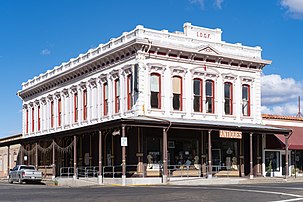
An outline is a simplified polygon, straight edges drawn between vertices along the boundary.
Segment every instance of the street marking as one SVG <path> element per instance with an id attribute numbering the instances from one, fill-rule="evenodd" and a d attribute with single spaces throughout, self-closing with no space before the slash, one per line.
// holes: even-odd
<path id="1" fill-rule="evenodd" d="M 245 187 L 261 188 L 265 188 L 276 189 L 282 189 L 297 190 L 303 190 L 303 188 L 293 187 L 287 187 L 273 186 L 272 187 L 268 186 L 253 186 L 245 185 Z"/>
<path id="2" fill-rule="evenodd" d="M 303 198 L 297 198 L 293 199 L 284 200 L 274 201 L 270 201 L 273 202 L 288 202 L 295 201 L 299 201 L 303 200 Z"/>
<path id="3" fill-rule="evenodd" d="M 244 190 L 240 189 L 228 188 L 219 188 L 217 189 L 226 190 L 234 191 L 249 192 L 261 193 L 270 194 L 281 195 L 294 197 L 298 198 L 302 198 L 303 197 L 302 195 L 292 194 L 280 192 L 267 191 L 259 190 L 247 190 L 249 189 Z"/>
<path id="4" fill-rule="evenodd" d="M 160 187 L 163 188 L 182 188 L 201 189 L 212 189 L 223 190 L 232 191 L 247 192 L 262 193 L 266 194 L 281 195 L 286 196 L 295 197 L 295 199 L 291 199 L 279 201 L 280 202 L 287 202 L 289 200 L 298 201 L 303 199 L 303 197 L 302 195 L 292 194 L 281 192 L 270 191 L 256 190 L 243 189 L 229 188 L 211 187 L 205 188 L 207 187 L 189 187 L 183 186 L 185 187 L 176 186 L 172 186 L 174 187 Z"/>

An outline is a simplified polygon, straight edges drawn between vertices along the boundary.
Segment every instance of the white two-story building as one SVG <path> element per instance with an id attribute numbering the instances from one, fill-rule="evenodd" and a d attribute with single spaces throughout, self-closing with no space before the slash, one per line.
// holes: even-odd
<path id="1" fill-rule="evenodd" d="M 210 177 L 214 174 L 232 173 L 238 176 L 255 175 L 262 175 L 262 139 L 267 134 L 278 133 L 288 135 L 289 130 L 262 125 L 260 77 L 263 67 L 272 62 L 261 58 L 261 48 L 244 46 L 240 43 L 233 44 L 222 41 L 222 31 L 218 29 L 211 29 L 194 26 L 185 22 L 183 31 L 170 32 L 166 30 L 159 31 L 138 26 L 133 30 L 109 41 L 41 74 L 22 84 L 22 88 L 18 93 L 23 102 L 23 139 L 21 153 L 21 162 L 27 155 L 26 162 L 41 166 L 51 165 L 54 169 L 53 175 L 66 174 L 64 170 L 70 168 L 74 175 L 79 175 L 81 169 L 92 168 L 101 176 L 103 168 L 113 167 L 119 171 L 120 166 L 122 177 L 147 175 L 152 176 L 162 176 L 166 183 L 166 176 L 178 176 L 177 167 L 184 164 L 195 165 L 193 169 L 199 169 L 198 175 Z M 163 167 L 163 171 L 157 173 L 156 170 Z"/>

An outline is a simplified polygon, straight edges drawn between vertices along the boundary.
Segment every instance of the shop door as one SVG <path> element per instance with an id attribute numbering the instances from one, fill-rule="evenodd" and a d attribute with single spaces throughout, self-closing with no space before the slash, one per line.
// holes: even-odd
<path id="1" fill-rule="evenodd" d="M 285 170 L 286 164 L 286 159 L 285 154 L 282 154 L 282 165 L 281 163 L 282 169 L 282 175 L 285 175 L 286 173 L 286 168 Z"/>

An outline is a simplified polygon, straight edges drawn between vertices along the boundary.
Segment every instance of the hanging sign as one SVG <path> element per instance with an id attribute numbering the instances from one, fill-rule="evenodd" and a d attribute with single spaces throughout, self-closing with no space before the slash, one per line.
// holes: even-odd
<path id="1" fill-rule="evenodd" d="M 121 146 L 127 146 L 127 137 L 121 137 Z"/>
<path id="2" fill-rule="evenodd" d="M 219 137 L 222 138 L 227 138 L 238 139 L 242 139 L 242 132 L 238 131 L 232 131 L 220 130 Z"/>

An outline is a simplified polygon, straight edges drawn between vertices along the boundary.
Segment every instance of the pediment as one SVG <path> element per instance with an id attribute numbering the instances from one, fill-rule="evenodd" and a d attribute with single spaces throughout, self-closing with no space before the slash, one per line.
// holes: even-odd
<path id="1" fill-rule="evenodd" d="M 220 54 L 219 51 L 218 51 L 214 48 L 208 45 L 209 46 L 199 47 L 199 48 L 198 52 L 201 53 L 203 53 L 215 55 L 219 55 Z"/>

